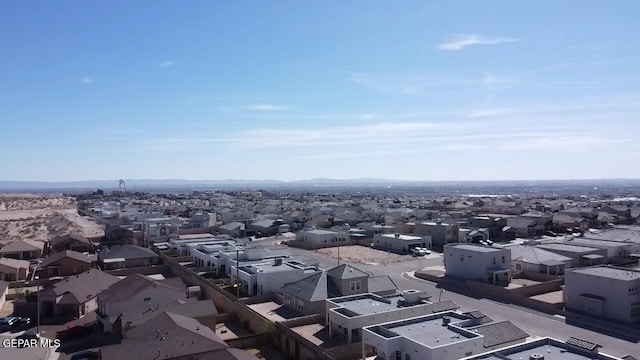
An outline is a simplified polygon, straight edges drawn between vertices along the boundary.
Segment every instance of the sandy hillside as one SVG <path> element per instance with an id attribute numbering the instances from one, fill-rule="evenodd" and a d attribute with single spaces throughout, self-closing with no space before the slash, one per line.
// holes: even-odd
<path id="1" fill-rule="evenodd" d="M 75 199 L 58 195 L 45 195 L 13 194 L 8 195 L 0 194 L 0 245 L 14 240 L 27 239 L 45 241 L 57 236 L 73 233 L 88 237 L 102 236 L 104 232 L 103 227 L 77 213 Z"/>

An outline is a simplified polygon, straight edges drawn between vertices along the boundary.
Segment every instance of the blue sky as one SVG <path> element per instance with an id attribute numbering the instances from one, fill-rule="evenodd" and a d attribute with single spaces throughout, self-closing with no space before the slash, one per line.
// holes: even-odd
<path id="1" fill-rule="evenodd" d="M 365 177 L 424 180 L 640 178 L 640 42 L 640 4 L 634 1 L 538 1 L 534 2 L 488 1 L 442 2 L 370 1 L 55 1 L 5 1 L 0 7 L 0 180 L 47 180 L 52 181 L 125 178 L 254 179 L 360 178 Z"/>

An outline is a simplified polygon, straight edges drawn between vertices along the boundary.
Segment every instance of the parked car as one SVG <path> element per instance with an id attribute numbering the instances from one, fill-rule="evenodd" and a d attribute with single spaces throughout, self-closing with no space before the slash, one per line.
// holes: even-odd
<path id="1" fill-rule="evenodd" d="M 0 320 L 0 331 L 7 331 L 15 327 L 18 322 L 19 322 L 20 318 L 18 317 L 6 317 L 1 319 Z"/>

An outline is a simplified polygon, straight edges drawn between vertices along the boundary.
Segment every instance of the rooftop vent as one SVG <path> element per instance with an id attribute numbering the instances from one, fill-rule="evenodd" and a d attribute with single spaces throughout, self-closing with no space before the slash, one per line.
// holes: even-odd
<path id="1" fill-rule="evenodd" d="M 442 319 L 442 324 L 443 326 L 447 326 L 451 322 L 451 318 L 448 316 L 443 316 Z"/>
<path id="2" fill-rule="evenodd" d="M 544 356 L 541 354 L 536 353 L 532 354 L 529 358 L 529 360 L 544 360 Z"/>

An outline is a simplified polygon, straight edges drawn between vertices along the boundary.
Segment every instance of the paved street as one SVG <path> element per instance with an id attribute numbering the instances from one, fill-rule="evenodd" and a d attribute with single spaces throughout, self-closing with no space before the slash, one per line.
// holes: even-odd
<path id="1" fill-rule="evenodd" d="M 446 290 L 442 295 L 442 300 L 449 299 L 457 303 L 464 310 L 479 310 L 495 320 L 510 320 L 532 336 L 549 336 L 561 340 L 565 340 L 572 336 L 594 342 L 602 345 L 602 352 L 615 356 L 640 355 L 640 344 L 619 339 L 593 331 L 566 324 L 562 318 L 513 305 L 456 293 Z M 429 266 L 442 265 L 442 258 L 435 254 L 424 259 L 420 259 L 407 256 L 407 261 L 380 265 L 351 264 L 359 269 L 370 272 L 376 275 L 389 275 L 400 289 L 414 289 L 428 292 L 435 300 L 439 297 L 441 290 L 437 288 L 435 283 L 413 277 L 413 271 Z M 292 253 L 307 259 L 314 259 L 319 261 L 321 267 L 327 269 L 338 265 L 337 259 L 327 257 L 308 250 L 289 248 Z"/>

